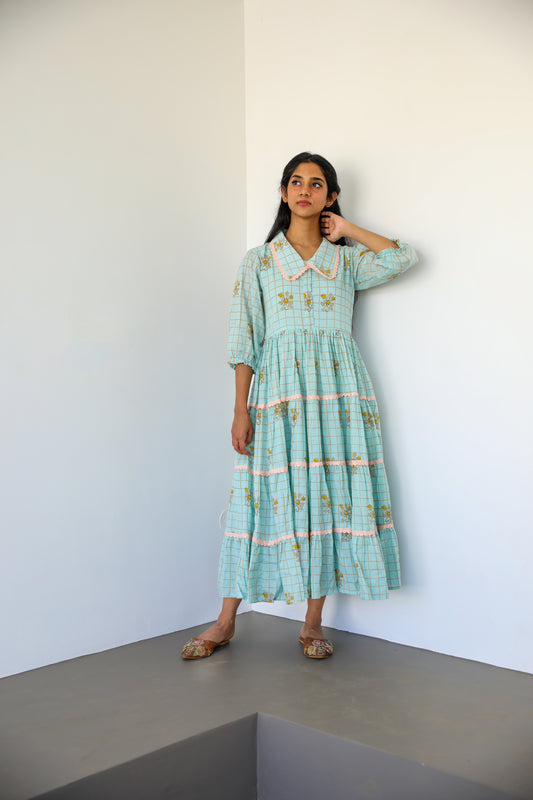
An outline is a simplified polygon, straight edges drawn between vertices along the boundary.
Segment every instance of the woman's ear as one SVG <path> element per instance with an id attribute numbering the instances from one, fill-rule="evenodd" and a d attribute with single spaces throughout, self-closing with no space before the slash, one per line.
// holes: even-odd
<path id="1" fill-rule="evenodd" d="M 282 200 L 285 202 L 287 202 L 287 192 L 286 187 L 282 186 L 281 185 L 281 190 L 280 188 Z"/>
<path id="2" fill-rule="evenodd" d="M 326 207 L 329 207 L 334 203 L 338 196 L 338 193 L 334 192 L 332 192 L 328 197 L 328 198 L 326 202 Z"/>

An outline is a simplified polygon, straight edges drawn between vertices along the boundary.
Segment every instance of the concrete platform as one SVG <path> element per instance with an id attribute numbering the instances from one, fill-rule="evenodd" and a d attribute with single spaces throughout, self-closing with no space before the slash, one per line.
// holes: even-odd
<path id="1" fill-rule="evenodd" d="M 312 742 L 316 752 L 352 752 L 345 765 L 354 764 L 354 782 L 365 764 L 375 763 L 376 776 L 386 777 L 393 768 L 416 779 L 422 766 L 471 783 L 471 796 L 455 790 L 450 796 L 477 797 L 484 786 L 487 799 L 498 794 L 533 799 L 533 676 L 327 628 L 336 650 L 329 660 L 305 659 L 297 639 L 301 623 L 252 612 L 238 615 L 236 634 L 231 643 L 203 661 L 185 661 L 179 656 L 183 641 L 205 629 L 204 625 L 13 676 L 0 680 L 0 799 L 26 800 L 56 789 L 53 797 L 83 797 L 89 785 L 82 779 L 115 779 L 114 790 L 99 789 L 93 797 L 181 797 L 187 800 L 204 797 L 225 797 L 211 781 L 210 763 L 217 778 L 225 771 L 242 779 L 243 786 L 227 797 L 260 797 L 252 784 L 260 777 L 266 793 L 266 744 L 258 751 L 262 731 L 277 729 L 270 742 L 287 741 L 280 759 L 292 743 L 294 753 L 308 753 L 308 766 L 316 770 L 315 782 L 305 787 L 302 776 L 293 778 L 306 800 L 322 774 L 329 774 L 330 785 L 336 774 L 323 773 L 327 765 L 309 757 Z M 163 776 L 166 764 L 171 765 L 162 794 L 157 794 L 154 781 L 143 795 L 141 776 Z M 346 797 L 390 797 L 367 775 L 365 794 L 351 793 Z M 210 793 L 198 794 L 194 776 L 205 775 Z M 135 779 L 127 794 L 120 788 Z M 390 756 L 411 764 L 391 763 Z M 286 787 L 290 778 L 285 764 Z"/>

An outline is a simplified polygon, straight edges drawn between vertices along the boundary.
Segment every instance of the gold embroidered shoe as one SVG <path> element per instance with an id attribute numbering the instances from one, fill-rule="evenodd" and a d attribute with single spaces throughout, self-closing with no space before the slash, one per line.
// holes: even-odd
<path id="1" fill-rule="evenodd" d="M 185 659 L 198 659 L 207 657 L 211 655 L 217 647 L 227 644 L 230 640 L 229 638 L 220 642 L 215 642 L 210 640 L 198 638 L 192 638 L 185 643 L 182 649 L 182 657 Z"/>
<path id="2" fill-rule="evenodd" d="M 326 658 L 333 654 L 333 645 L 328 639 L 318 639 L 311 637 L 304 637 L 300 636 L 299 641 L 303 646 L 304 655 L 311 658 Z"/>

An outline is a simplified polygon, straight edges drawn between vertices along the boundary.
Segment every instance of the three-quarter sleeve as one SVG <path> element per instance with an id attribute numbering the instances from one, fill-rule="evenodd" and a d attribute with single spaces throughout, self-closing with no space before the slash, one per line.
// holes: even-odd
<path id="1" fill-rule="evenodd" d="M 353 248 L 352 262 L 354 273 L 355 289 L 360 290 L 369 288 L 379 285 L 400 275 L 418 262 L 418 255 L 412 246 L 398 239 L 391 239 L 399 246 L 396 248 L 392 246 L 384 249 L 377 253 L 369 249 Z"/>
<path id="2" fill-rule="evenodd" d="M 256 372 L 260 357 L 265 331 L 265 317 L 261 286 L 258 273 L 259 259 L 253 250 L 246 253 L 238 269 L 230 305 L 229 316 L 227 348 L 229 366 L 234 369 L 239 362 L 249 365 Z"/>

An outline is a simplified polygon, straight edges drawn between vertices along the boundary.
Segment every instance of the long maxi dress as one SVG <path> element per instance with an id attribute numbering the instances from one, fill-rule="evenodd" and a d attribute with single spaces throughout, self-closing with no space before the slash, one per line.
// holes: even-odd
<path id="1" fill-rule="evenodd" d="M 304 261 L 281 232 L 271 242 L 249 250 L 239 265 L 230 305 L 227 347 L 229 366 L 246 363 L 255 371 L 247 405 L 255 433 L 245 455 L 236 453 L 225 530 L 219 560 L 217 588 L 220 596 L 242 598 L 251 603 L 280 600 L 290 604 L 340 592 L 368 599 L 383 599 L 401 585 L 398 540 L 392 516 L 388 481 L 384 464 L 379 412 L 373 385 L 351 331 L 355 292 L 390 281 L 418 262 L 414 247 L 396 238 L 396 245 L 376 253 L 361 246 L 338 246 L 324 239 L 310 261 Z"/>

